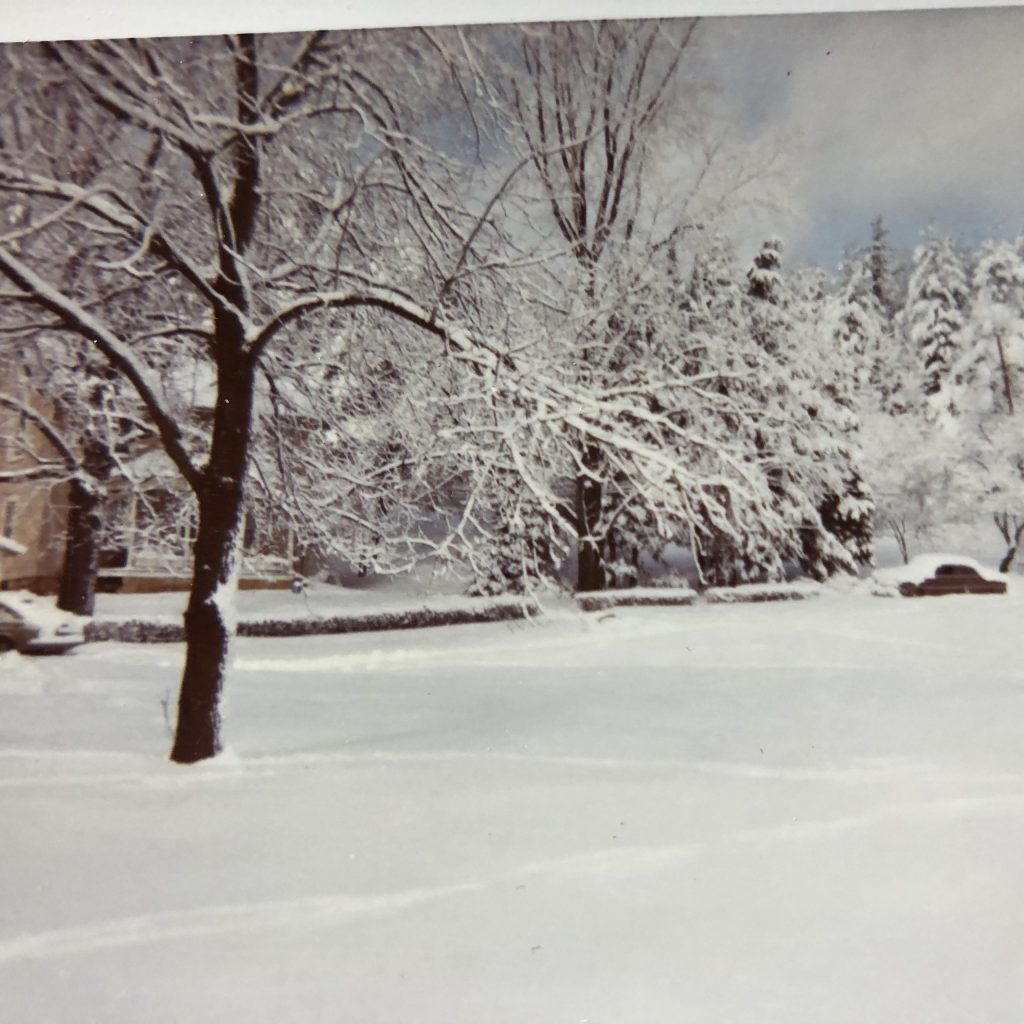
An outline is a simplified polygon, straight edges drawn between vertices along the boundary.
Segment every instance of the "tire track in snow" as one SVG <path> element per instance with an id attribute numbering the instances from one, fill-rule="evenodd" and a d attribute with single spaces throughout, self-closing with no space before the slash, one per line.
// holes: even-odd
<path id="1" fill-rule="evenodd" d="M 892 821 L 905 822 L 909 819 L 931 819 L 937 821 L 1024 813 L 1024 794 L 1003 795 L 971 797 L 967 796 L 897 803 L 858 814 L 825 819 L 797 820 L 784 824 L 737 831 L 729 837 L 738 842 L 755 844 L 796 842 L 824 838 L 875 827 Z"/>
<path id="2" fill-rule="evenodd" d="M 322 927 L 357 918 L 398 912 L 419 905 L 481 889 L 479 882 L 369 896 L 341 894 L 250 904 L 225 905 L 189 910 L 159 912 L 34 933 L 0 941 L 0 965 L 19 961 L 47 959 L 74 954 L 120 949 L 163 942 L 254 931 Z"/>
<path id="3" fill-rule="evenodd" d="M 1024 794 L 980 798 L 963 797 L 898 803 L 862 814 L 737 830 L 703 841 L 677 845 L 607 847 L 519 865 L 485 881 L 372 895 L 335 894 L 259 903 L 224 905 L 189 910 L 157 912 L 16 936 L 0 942 L 0 965 L 41 960 L 212 936 L 292 928 L 306 930 L 400 911 L 454 896 L 478 892 L 518 879 L 534 877 L 555 885 L 578 882 L 619 884 L 633 876 L 670 869 L 680 862 L 708 854 L 726 844 L 754 845 L 825 840 L 858 830 L 869 829 L 894 819 L 925 818 L 940 820 L 1021 812 L 1024 808 Z"/>
<path id="4" fill-rule="evenodd" d="M 645 874 L 675 867 L 680 861 L 693 859 L 706 850 L 708 844 L 701 842 L 679 845 L 619 846 L 591 850 L 558 858 L 528 863 L 517 869 L 524 876 L 535 876 L 561 884 L 598 881 L 620 882 L 638 874 Z"/>

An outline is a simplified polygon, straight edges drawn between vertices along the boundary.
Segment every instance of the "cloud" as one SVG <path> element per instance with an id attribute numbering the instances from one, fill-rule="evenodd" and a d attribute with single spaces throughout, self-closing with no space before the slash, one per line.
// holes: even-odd
<path id="1" fill-rule="evenodd" d="M 808 250 L 821 250 L 824 237 L 850 218 L 883 213 L 911 234 L 931 220 L 954 234 L 973 235 L 996 228 L 1014 235 L 1024 214 L 1020 183 L 1024 178 L 1024 108 L 1020 87 L 1024 8 L 720 19 L 705 23 L 702 56 L 705 67 L 722 85 L 736 123 L 753 132 L 785 135 L 789 140 L 794 189 L 803 212 L 798 243 Z"/>

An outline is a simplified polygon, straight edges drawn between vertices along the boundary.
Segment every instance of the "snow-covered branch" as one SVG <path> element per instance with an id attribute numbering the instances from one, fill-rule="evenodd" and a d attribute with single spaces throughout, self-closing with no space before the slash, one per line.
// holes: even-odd
<path id="1" fill-rule="evenodd" d="M 168 454 L 190 485 L 197 488 L 200 478 L 199 472 L 183 444 L 179 424 L 160 399 L 157 385 L 147 368 L 124 342 L 95 316 L 51 285 L 4 248 L 0 246 L 0 271 L 38 305 L 57 315 L 66 328 L 80 335 L 98 349 L 108 361 L 131 382 L 152 419 Z"/>

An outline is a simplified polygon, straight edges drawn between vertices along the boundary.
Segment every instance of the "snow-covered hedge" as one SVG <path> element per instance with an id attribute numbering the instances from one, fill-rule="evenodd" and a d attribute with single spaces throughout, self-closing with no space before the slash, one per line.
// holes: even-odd
<path id="1" fill-rule="evenodd" d="M 241 620 L 238 624 L 238 635 L 253 637 L 285 637 L 418 628 L 436 626 L 516 620 L 541 613 L 537 605 L 520 597 L 496 597 L 485 599 L 447 600 L 436 606 L 420 605 L 378 610 L 366 613 L 346 612 L 328 615 L 265 617 Z M 85 632 L 87 641 L 114 641 L 128 643 L 183 642 L 184 626 L 163 616 L 150 618 L 98 619 L 87 624 Z"/>
<path id="2" fill-rule="evenodd" d="M 753 584 L 744 584 L 731 587 L 715 587 L 707 589 L 703 594 L 709 603 L 722 604 L 798 600 L 817 597 L 823 593 L 823 589 L 819 584 L 808 581 L 796 581 L 785 583 Z"/>
<path id="3" fill-rule="evenodd" d="M 576 598 L 579 609 L 586 612 L 599 611 L 618 606 L 684 606 L 693 604 L 697 597 L 696 592 L 687 587 L 649 587 L 647 588 L 634 588 L 578 594 Z"/>
<path id="4" fill-rule="evenodd" d="M 182 642 L 184 638 L 184 630 L 181 622 L 159 617 L 149 619 L 143 618 L 111 619 L 93 619 L 86 624 L 84 632 L 86 642 L 116 641 L 126 643 L 149 643 Z"/>

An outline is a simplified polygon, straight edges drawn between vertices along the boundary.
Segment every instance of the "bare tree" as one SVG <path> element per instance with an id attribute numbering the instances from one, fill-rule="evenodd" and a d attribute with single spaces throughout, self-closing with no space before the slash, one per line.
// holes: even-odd
<path id="1" fill-rule="evenodd" d="M 44 312 L 46 325 L 79 335 L 133 388 L 171 461 L 195 495 L 198 515 L 192 587 L 185 618 L 187 647 L 172 760 L 186 763 L 215 755 L 220 747 L 220 698 L 233 630 L 231 606 L 251 452 L 257 379 L 271 347 L 315 311 L 373 309 L 444 341 L 451 356 L 487 367 L 494 356 L 467 341 L 452 319 L 469 311 L 447 276 L 475 223 L 456 200 L 458 167 L 436 144 L 433 102 L 450 85 L 451 63 L 436 58 L 437 37 L 311 34 L 307 36 L 49 44 L 5 53 L 24 83 L 53 79 L 54 67 L 80 105 L 82 122 L 94 143 L 116 136 L 108 164 L 85 186 L 70 171 L 78 151 L 50 152 L 43 132 L 35 132 L 30 144 L 4 137 L 0 186 L 12 204 L 30 204 L 30 220 L 0 238 L 0 271 L 14 289 L 7 296 Z M 161 380 L 184 344 L 196 344 L 208 362 L 215 391 L 212 420 L 204 438 L 185 429 Z M 99 289 L 57 279 L 20 251 L 24 238 L 56 246 L 61 232 L 105 240 Z M 123 165 L 144 166 L 147 173 L 131 182 Z M 414 106 L 398 100 L 410 95 L 423 98 Z M 436 301 L 445 286 L 445 309 Z"/>
<path id="2" fill-rule="evenodd" d="M 79 614 L 92 615 L 104 496 L 117 459 L 116 446 L 128 443 L 137 431 L 131 424 L 136 412 L 105 360 L 82 337 L 60 337 L 26 302 L 10 301 L 4 304 L 0 330 L 9 371 L 5 398 L 27 403 L 50 420 L 62 439 L 63 450 L 75 455 L 49 471 L 50 484 L 66 483 L 67 525 L 57 601 L 60 608 Z M 36 76 L 27 75 L 20 60 L 5 59 L 5 79 L 9 88 L 0 119 L 0 141 L 5 152 L 30 151 L 41 171 L 65 174 L 71 184 L 86 189 L 99 178 L 103 151 L 116 141 L 117 129 L 111 124 L 98 136 L 78 95 L 64 87 L 58 64 L 39 61 Z M 50 231 L 41 235 L 33 228 L 35 199 L 23 196 L 6 207 L 10 230 L 4 238 L 13 251 L 42 270 L 62 288 L 102 297 L 105 288 L 96 266 L 108 256 L 108 240 L 100 235 L 77 236 L 72 226 L 52 223 Z M 35 429 L 30 434 L 43 450 L 30 453 L 30 460 L 45 460 L 56 451 L 51 433 Z M 138 168 L 127 169 L 130 178 L 138 178 Z"/>
<path id="3" fill-rule="evenodd" d="M 606 262 L 621 255 L 643 218 L 645 174 L 653 134 L 669 100 L 681 57 L 694 31 L 695 21 L 669 26 L 657 22 L 637 23 L 615 22 L 565 24 L 523 29 L 521 49 L 524 70 L 511 95 L 517 126 L 528 149 L 552 219 L 575 266 L 570 273 L 585 305 L 600 306 L 598 291 Z M 562 508 L 578 539 L 578 591 L 601 589 L 605 583 L 602 550 L 608 540 L 605 510 L 605 463 L 600 443 L 580 444 L 572 497 Z M 613 316 L 602 321 L 592 317 L 578 337 L 577 361 L 579 382 L 585 386 L 606 377 L 615 336 L 621 334 Z"/>
<path id="4" fill-rule="evenodd" d="M 10 347 L 14 352 L 2 360 L 8 370 L 6 388 L 0 394 L 0 405 L 15 413 L 30 429 L 20 430 L 14 439 L 11 465 L 0 470 L 0 483 L 44 485 L 52 489 L 65 485 L 60 499 L 67 507 L 63 558 L 58 585 L 57 607 L 81 615 L 93 615 L 104 504 L 109 484 L 119 462 L 118 450 L 148 431 L 144 424 L 140 430 L 129 404 L 122 402 L 117 382 L 82 351 L 82 345 L 69 346 L 57 337 L 41 337 Z M 32 377 L 22 375 L 22 368 L 31 369 Z"/>
<path id="5" fill-rule="evenodd" d="M 193 581 L 185 618 L 186 654 L 172 759 L 186 763 L 215 755 L 220 747 L 220 700 L 233 632 L 232 603 L 246 503 L 289 496 L 277 505 L 332 534 L 349 529 L 353 547 L 372 563 L 384 532 L 403 536 L 407 554 L 474 552 L 502 525 L 543 522 L 525 555 L 545 560 L 568 538 L 581 552 L 580 588 L 602 585 L 613 530 L 640 527 L 665 540 L 707 523 L 738 535 L 785 530 L 748 437 L 758 411 L 737 408 L 738 431 L 721 414 L 720 376 L 753 371 L 680 358 L 659 255 L 683 223 L 659 232 L 659 211 L 642 187 L 650 134 L 693 26 L 685 23 L 670 32 L 662 26 L 581 27 L 539 36 L 526 29 L 520 92 L 503 105 L 476 47 L 494 54 L 491 36 L 431 32 L 55 44 L 4 50 L 7 67 L 44 122 L 50 113 L 44 86 L 73 96 L 84 138 L 111 140 L 109 160 L 84 184 L 71 172 L 78 152 L 42 131 L 3 133 L 0 188 L 21 219 L 0 235 L 0 269 L 12 304 L 35 311 L 41 329 L 81 338 L 134 392 L 145 419 L 196 501 Z M 530 167 L 562 241 L 557 250 L 522 228 L 510 190 Z M 517 111 L 520 153 L 484 173 L 478 133 L 509 110 Z M 190 364 L 196 366 L 210 416 L 197 420 L 180 378 Z M 565 77 L 552 78 L 543 47 L 572 39 Z M 90 274 L 60 276 L 88 241 Z M 424 524 L 434 515 L 444 527 L 432 536 Z M 555 174 L 567 176 L 570 205 Z"/>

